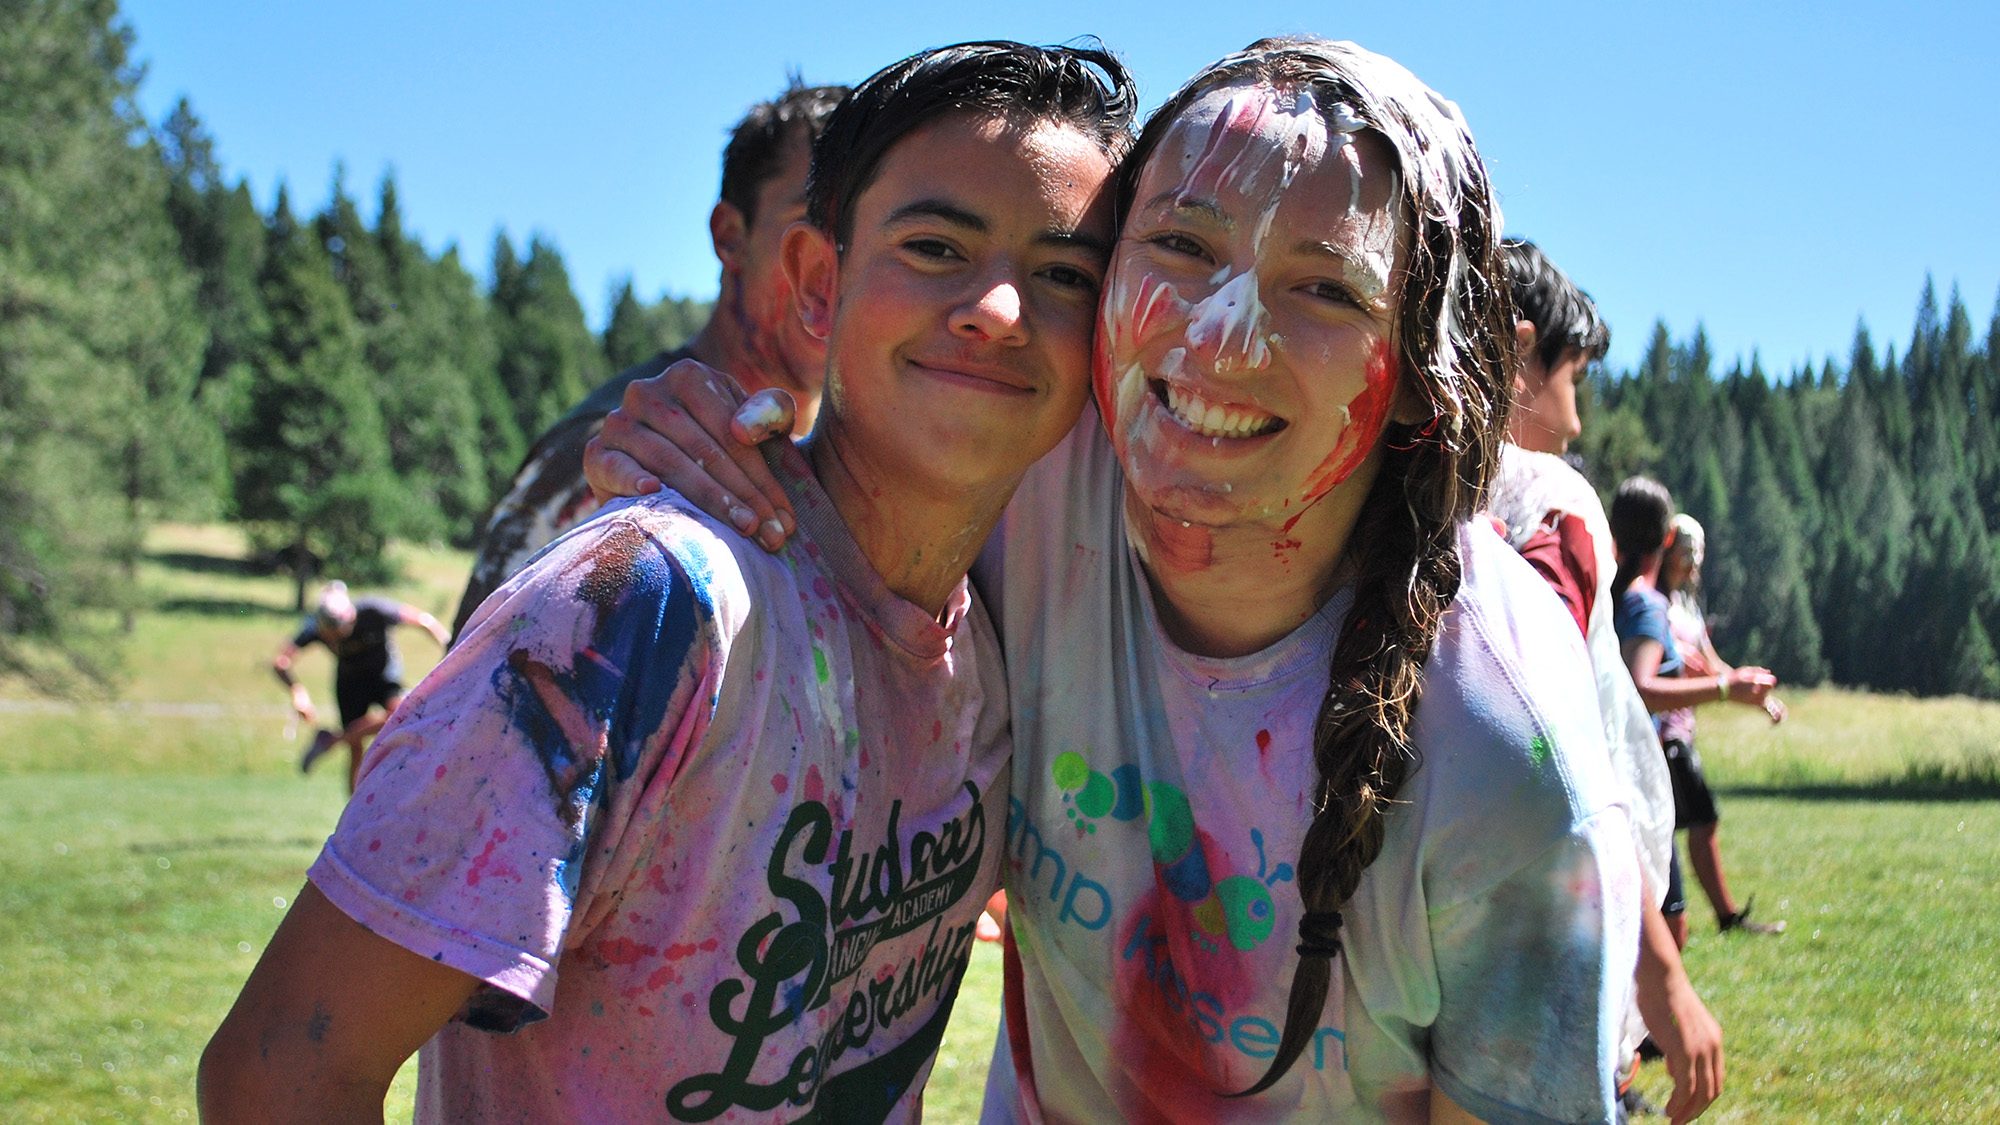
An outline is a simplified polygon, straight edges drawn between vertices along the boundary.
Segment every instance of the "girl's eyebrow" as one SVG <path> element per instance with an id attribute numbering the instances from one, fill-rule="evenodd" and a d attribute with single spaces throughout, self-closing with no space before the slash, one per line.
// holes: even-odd
<path id="1" fill-rule="evenodd" d="M 1233 221 L 1215 200 L 1182 195 L 1176 186 L 1160 193 L 1145 202 L 1144 209 L 1149 210 L 1169 205 L 1174 212 L 1193 212 L 1204 216 L 1220 224 L 1228 225 Z"/>

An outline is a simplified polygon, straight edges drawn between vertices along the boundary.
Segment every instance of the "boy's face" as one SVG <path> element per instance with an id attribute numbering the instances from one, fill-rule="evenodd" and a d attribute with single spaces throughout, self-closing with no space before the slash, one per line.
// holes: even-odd
<path id="1" fill-rule="evenodd" d="M 1071 127 L 1044 122 L 1017 123 L 956 113 L 911 132 L 891 148 L 854 204 L 851 236 L 843 253 L 835 254 L 829 234 L 801 224 L 787 233 L 785 266 L 800 294 L 800 316 L 828 345 L 826 407 L 853 449 L 889 473 L 934 487 L 973 488 L 1011 482 L 1069 432 L 1089 392 L 1089 362 L 1097 299 L 1113 234 L 1108 183 L 1113 164 L 1096 143 Z"/>
<path id="2" fill-rule="evenodd" d="M 786 142 L 777 170 L 758 187 L 755 218 L 746 228 L 740 225 L 741 213 L 724 203 L 739 221 L 729 229 L 727 247 L 718 235 L 717 251 L 725 266 L 724 284 L 738 286 L 737 315 L 741 316 L 744 342 L 753 352 L 764 376 L 789 389 L 818 392 L 826 363 L 824 344 L 807 333 L 794 314 L 792 292 L 780 264 L 780 243 L 788 226 L 805 218 L 805 186 L 810 158 L 810 142 L 804 128 L 795 128 Z"/>
<path id="3" fill-rule="evenodd" d="M 1526 348 L 1520 373 L 1516 376 L 1511 435 L 1521 447 L 1537 452 L 1561 454 L 1582 431 L 1577 404 L 1577 384 L 1589 363 L 1589 356 L 1581 349 L 1571 348 L 1564 351 L 1561 358 L 1553 368 L 1546 366 L 1535 350 Z"/>

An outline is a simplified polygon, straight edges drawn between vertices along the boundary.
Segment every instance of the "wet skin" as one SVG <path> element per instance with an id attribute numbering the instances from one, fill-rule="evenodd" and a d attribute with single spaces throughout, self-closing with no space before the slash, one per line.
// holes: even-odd
<path id="1" fill-rule="evenodd" d="M 1219 88 L 1197 101 L 1175 125 L 1139 177 L 1134 207 L 1115 253 L 1101 323 L 1095 388 L 1127 479 L 1127 525 L 1169 610 L 1168 630 L 1182 646 L 1220 656 L 1256 651 L 1298 626 L 1336 586 L 1338 558 L 1373 475 L 1374 453 L 1397 394 L 1395 273 L 1400 233 L 1397 172 L 1388 146 L 1370 134 L 1340 132 L 1341 115 L 1294 90 L 1246 83 Z"/>

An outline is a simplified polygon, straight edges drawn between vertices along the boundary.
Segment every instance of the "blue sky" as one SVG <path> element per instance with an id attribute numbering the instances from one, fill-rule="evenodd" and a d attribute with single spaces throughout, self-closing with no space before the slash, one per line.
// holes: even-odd
<path id="1" fill-rule="evenodd" d="M 1612 363 L 1631 364 L 1657 318 L 1680 336 L 1702 321 L 1722 357 L 1760 352 L 1768 370 L 1845 354 L 1858 318 L 1902 349 L 1927 270 L 1944 296 L 1956 282 L 1982 335 L 2000 289 L 1999 5 L 1903 3 L 1396 4 L 1357 8 L 1248 0 L 1092 4 L 1013 0 L 1003 4 L 766 3 L 464 3 L 128 0 L 125 10 L 150 71 L 140 101 L 156 121 L 184 94 L 208 124 L 231 176 L 247 175 L 262 205 L 282 179 L 303 208 L 323 204 L 338 161 L 352 192 L 371 202 L 382 173 L 395 169 L 407 224 L 434 247 L 456 241 L 475 270 L 486 270 L 495 231 L 542 232 L 564 251 L 580 298 L 600 326 L 615 282 L 629 272 L 642 294 L 713 295 L 716 267 L 705 238 L 727 127 L 796 67 L 809 82 L 854 81 L 910 51 L 950 41 L 1001 37 L 1048 43 L 1095 33 L 1129 63 L 1150 109 L 1199 66 L 1262 35 L 1305 31 L 1353 40 L 1397 59 L 1464 109 L 1501 190 L 1508 232 L 1533 237 L 1594 296 L 1615 330 Z"/>

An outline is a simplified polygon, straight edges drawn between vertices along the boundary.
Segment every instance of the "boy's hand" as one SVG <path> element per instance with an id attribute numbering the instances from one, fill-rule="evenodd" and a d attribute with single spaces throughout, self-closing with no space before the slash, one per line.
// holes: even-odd
<path id="1" fill-rule="evenodd" d="M 790 503 L 756 446 L 767 438 L 788 437 L 797 407 L 784 391 L 768 390 L 746 397 L 729 376 L 691 360 L 683 360 L 655 378 L 628 383 L 620 407 L 607 416 L 603 428 L 586 449 L 585 474 L 599 500 L 648 494 L 670 486 L 699 508 L 775 552 L 796 526 Z"/>

